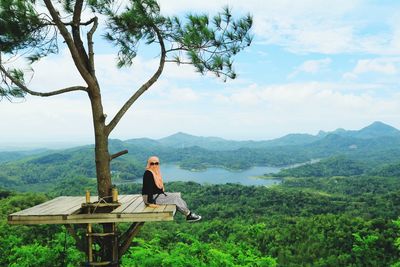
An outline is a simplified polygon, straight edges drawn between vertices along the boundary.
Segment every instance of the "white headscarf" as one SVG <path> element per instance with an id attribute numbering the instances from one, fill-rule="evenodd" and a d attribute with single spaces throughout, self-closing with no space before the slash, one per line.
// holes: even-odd
<path id="1" fill-rule="evenodd" d="M 146 169 L 152 172 L 156 186 L 160 189 L 163 189 L 164 187 L 162 178 L 159 165 L 160 163 L 159 158 L 155 156 L 152 156 L 148 159 Z M 156 163 L 157 161 L 158 165 L 151 165 L 151 163 Z"/>

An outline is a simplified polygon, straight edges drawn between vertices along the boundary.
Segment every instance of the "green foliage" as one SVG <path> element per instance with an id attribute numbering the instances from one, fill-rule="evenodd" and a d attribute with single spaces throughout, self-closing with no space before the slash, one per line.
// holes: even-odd
<path id="1" fill-rule="evenodd" d="M 161 26 L 165 23 L 165 19 L 160 14 L 160 9 L 157 2 L 153 0 L 142 0 L 140 1 L 130 1 L 130 7 L 126 9 L 126 11 L 121 14 L 115 14 L 112 10 L 108 10 L 106 13 L 109 17 L 107 24 L 109 31 L 105 36 L 105 38 L 114 43 L 120 49 L 118 55 L 118 67 L 129 66 L 132 64 L 132 60 L 136 57 L 139 41 L 144 38 L 147 44 L 153 43 L 157 38 L 157 34 L 154 29 Z"/>
<path id="2" fill-rule="evenodd" d="M 0 199 L 2 205 L 0 205 L 0 215 L 7 215 L 5 214 L 16 212 L 41 203 L 47 200 L 47 197 L 41 194 L 28 193 L 24 194 L 17 194 L 11 193 L 8 197 Z"/>
<path id="3" fill-rule="evenodd" d="M 8 197 L 0 199 L 0 240 L 2 240 L 0 243 L 0 266 L 78 266 L 84 256 L 75 248 L 75 241 L 70 235 L 66 234 L 66 230 L 59 226 L 54 225 L 34 226 L 11 226 L 6 223 L 6 219 L 8 214 L 34 206 L 48 200 L 46 196 L 39 194 L 31 194 L 33 193 L 21 194 L 11 193 Z"/>
<path id="4" fill-rule="evenodd" d="M 0 52 L 11 53 L 20 49 L 24 49 L 31 46 L 38 46 L 43 40 L 43 36 L 41 35 L 41 31 L 44 26 L 38 14 L 34 8 L 34 1 L 30 0 L 2 0 L 0 3 Z"/>
<path id="5" fill-rule="evenodd" d="M 54 188 L 53 191 L 61 192 L 67 190 L 75 190 L 75 192 L 69 191 L 74 194 L 81 192 L 87 187 L 92 187 L 96 176 L 95 172 L 94 151 L 93 147 L 81 147 L 78 149 L 70 149 L 58 152 L 46 152 L 33 156 L 28 156 L 19 160 L 0 163 L 0 186 L 16 189 L 23 191 L 43 191 L 43 188 Z M 113 182 L 118 182 L 122 180 L 132 180 L 139 177 L 143 174 L 144 164 L 140 165 L 133 159 L 118 158 L 111 163 L 113 178 Z M 62 187 L 62 183 L 69 183 L 75 180 L 72 187 Z"/>
<path id="6" fill-rule="evenodd" d="M 233 259 L 238 260 L 238 255 L 228 248 L 231 243 L 240 248 L 243 243 L 248 249 L 241 249 L 242 253 L 252 247 L 262 254 L 275 258 L 280 266 L 361 266 L 359 262 L 376 263 L 380 266 L 390 265 L 399 254 L 393 243 L 397 231 L 390 220 L 399 213 L 398 209 L 392 211 L 393 207 L 400 205 L 398 201 L 389 206 L 388 195 L 392 194 L 392 190 L 384 180 L 377 180 L 383 183 L 381 189 L 372 194 L 347 195 L 344 191 L 342 196 L 334 195 L 304 187 L 293 189 L 285 187 L 268 188 L 256 187 L 246 187 L 238 185 L 223 185 L 203 186 L 193 183 L 171 183 L 166 186 L 170 191 L 180 191 L 192 208 L 204 216 L 204 220 L 197 224 L 178 224 L 172 223 L 146 224 L 140 233 L 141 239 L 147 240 L 142 246 L 151 245 L 152 254 L 147 254 L 147 258 L 158 253 L 168 257 L 178 244 L 189 242 L 184 238 L 187 234 L 196 240 L 204 242 L 226 254 L 234 255 Z M 356 233 L 363 237 L 378 238 L 372 242 L 367 238 L 369 251 L 357 251 L 356 246 L 362 247 L 361 243 L 353 238 Z M 359 181 L 358 187 L 362 187 L 370 183 L 372 178 Z M 139 187 L 132 187 L 131 192 L 138 192 Z M 338 192 L 342 190 L 342 186 L 338 184 Z M 233 198 L 235 204 L 231 205 Z M 178 214 L 176 219 L 180 221 Z M 140 247 L 137 251 L 143 251 Z"/>
<path id="7" fill-rule="evenodd" d="M 18 236 L 24 233 L 20 231 L 19 233 L 8 234 L 4 240 L 4 246 L 0 246 L 0 251 L 5 253 L 1 255 L 7 255 L 7 257 L 3 257 L 0 261 L 1 265 L 14 266 L 47 266 L 51 267 L 56 266 L 79 266 L 84 256 L 75 247 L 75 242 L 72 237 L 69 236 L 64 232 L 55 233 L 54 237 L 50 240 L 46 240 L 46 236 L 42 233 L 34 238 L 34 241 L 24 240 Z M 45 229 L 40 230 L 44 231 Z"/>
<path id="8" fill-rule="evenodd" d="M 297 167 L 293 168 L 285 169 L 273 175 L 279 177 L 321 177 L 344 176 L 350 176 L 359 175 L 363 174 L 368 167 L 360 162 L 353 160 L 347 158 L 342 156 L 334 157 L 322 160 L 316 163 L 310 163 Z"/>
<path id="9" fill-rule="evenodd" d="M 316 166 L 329 176 L 284 178 L 281 185 L 269 188 L 233 184 L 217 185 L 202 185 L 195 183 L 174 182 L 166 184 L 168 191 L 181 192 L 191 209 L 203 216 L 203 220 L 195 224 L 187 224 L 182 216 L 177 214 L 174 222 L 146 223 L 122 261 L 122 266 L 399 266 L 400 251 L 399 247 L 400 179 L 396 176 L 351 175 L 352 170 L 365 165 L 346 156 L 322 160 Z M 87 187 L 95 192 L 95 181 L 85 176 L 89 174 L 93 150 L 90 146 L 66 151 L 48 152 L 1 164 L 0 181 L 22 183 L 18 176 L 24 177 L 25 185 L 31 189 L 37 186 L 43 191 L 50 190 L 49 195 L 16 193 L 5 189 L 0 191 L 0 255 L 9 255 L 0 259 L 0 266 L 23 265 L 29 261 L 46 266 L 50 261 L 56 266 L 77 266 L 84 256 L 74 248 L 74 241 L 60 226 L 9 226 L 5 220 L 7 214 L 35 205 L 60 194 L 81 196 Z M 157 145 L 138 146 L 134 141 L 125 142 L 110 140 L 111 151 L 119 151 L 128 145 L 130 153 L 112 162 L 113 178 L 141 176 L 148 155 L 157 154 L 165 161 L 177 162 L 190 167 L 209 166 L 209 159 L 232 168 L 248 164 L 256 156 L 264 159 L 270 156 L 264 149 L 241 149 L 237 151 L 214 152 L 196 147 L 174 149 Z M 125 184 L 117 186 L 121 194 L 133 193 L 140 194 L 141 184 Z M 290 161 L 290 150 L 281 149 L 282 160 Z M 48 188 L 40 186 L 40 181 L 46 181 L 53 186 Z M 331 176 L 336 168 L 343 176 Z M 126 229 L 129 225 L 121 225 L 120 230 Z M 31 255 L 39 255 L 34 260 Z"/>
<path id="10" fill-rule="evenodd" d="M 300 184 L 291 184 L 286 182 L 281 186 L 271 188 L 242 186 L 237 184 L 215 185 L 200 185 L 196 183 L 177 182 L 165 184 L 169 191 L 180 191 L 190 208 L 204 217 L 200 223 L 190 224 L 186 223 L 182 215 L 176 214 L 174 222 L 146 223 L 141 230 L 138 237 L 122 260 L 122 266 L 389 266 L 396 263 L 400 257 L 398 246 L 398 221 L 393 222 L 400 212 L 400 200 L 399 196 L 400 180 L 393 178 L 361 177 L 348 177 L 340 178 L 321 178 L 317 183 L 312 183 L 312 178 L 296 178 L 295 182 L 308 181 Z M 0 233 L 0 254 L 9 256 L 0 258 L 0 266 L 7 266 L 13 263 L 23 264 L 30 259 L 44 267 L 49 261 L 55 266 L 76 266 L 84 257 L 74 247 L 74 240 L 67 234 L 67 243 L 65 247 L 65 229 L 58 226 L 10 226 L 5 223 L 6 214 L 46 201 L 46 196 L 33 194 L 21 194 L 9 192 L 6 197 L 0 199 L 1 214 Z M 120 193 L 140 193 L 141 184 L 119 185 Z M 34 253 L 38 255 L 36 259 L 31 258 Z M 121 231 L 128 226 L 120 225 Z"/>
<path id="11" fill-rule="evenodd" d="M 395 244 L 399 250 L 400 248 L 400 237 L 396 239 Z M 397 220 L 393 222 L 395 223 L 395 224 L 398 228 L 400 231 L 400 219 Z"/>
<path id="12" fill-rule="evenodd" d="M 379 238 L 378 236 L 371 234 L 373 235 L 368 235 L 364 237 L 361 237 L 359 233 L 354 233 L 353 235 L 355 239 L 355 243 L 353 246 L 352 251 L 353 251 L 355 255 L 357 260 L 356 261 L 358 265 L 363 266 L 375 266 L 379 265 L 380 261 L 379 260 L 375 260 L 376 256 L 374 255 L 375 251 L 373 248 L 375 246 L 376 242 Z"/>
<path id="13" fill-rule="evenodd" d="M 37 150 L 19 151 L 14 151 L 16 152 L 10 151 L 11 152 L 4 151 L 6 152 L 0 152 L 0 163 L 14 161 L 28 156 L 31 155 L 42 153 L 46 150 L 40 149 Z"/>
<path id="14" fill-rule="evenodd" d="M 10 100 L 13 98 L 20 98 L 25 96 L 25 92 L 22 90 L 12 82 L 7 80 L 8 77 L 3 76 L 3 73 L 0 73 L 1 77 L 4 82 L 0 85 L 0 100 L 4 99 L 2 98 L 4 97 Z M 10 69 L 9 72 L 10 77 L 18 81 L 22 84 L 24 83 L 24 76 L 21 70 L 17 69 Z M 0 62 L 1 64 L 1 59 Z"/>
<path id="15" fill-rule="evenodd" d="M 396 162 L 398 163 L 386 164 L 384 164 L 375 168 L 368 173 L 371 175 L 377 176 L 394 177 L 400 177 L 400 162 Z"/>
<path id="16" fill-rule="evenodd" d="M 31 245 L 24 245 L 20 247 L 15 247 L 11 255 L 12 255 L 9 259 L 12 267 L 21 266 L 25 267 L 34 266 L 40 266 L 49 267 L 53 266 L 53 262 L 51 249 L 36 243 Z"/>
<path id="17" fill-rule="evenodd" d="M 395 242 L 394 243 L 398 250 L 400 250 L 400 234 L 396 235 L 398 236 L 395 240 Z M 400 219 L 398 219 L 392 222 L 397 226 L 398 233 L 399 231 L 400 233 Z M 390 266 L 393 267 L 400 267 L 400 259 L 398 259 L 398 261 L 392 265 Z"/>
<path id="18" fill-rule="evenodd" d="M 243 243 L 235 244 L 236 243 L 211 244 L 205 243 L 200 241 L 188 234 L 178 234 L 182 240 L 172 247 L 166 250 L 160 250 L 160 244 L 158 239 L 153 239 L 151 243 L 147 243 L 142 239 L 136 239 L 137 246 L 132 247 L 127 255 L 123 257 L 122 266 L 183 266 L 272 266 L 277 266 L 276 260 L 270 257 L 259 255 L 261 254 Z"/>
<path id="19" fill-rule="evenodd" d="M 147 0 L 135 1 L 131 0 L 130 5 L 124 12 L 117 14 L 110 8 L 105 13 L 108 17 L 107 25 L 109 30 L 105 36 L 107 40 L 115 44 L 119 49 L 119 55 L 118 67 L 130 66 L 137 53 L 139 43 L 142 39 L 148 45 L 159 41 L 166 54 L 172 53 L 169 60 L 180 64 L 192 64 L 199 73 L 204 74 L 209 71 L 223 77 L 234 79 L 236 75 L 233 69 L 233 56 L 251 44 L 252 38 L 249 32 L 252 25 L 252 17 L 248 15 L 235 21 L 230 11 L 227 7 L 210 21 L 208 15 L 197 15 L 191 14 L 187 16 L 186 20 L 182 21 L 177 17 L 165 17 L 161 15 L 158 3 L 153 0 Z"/>

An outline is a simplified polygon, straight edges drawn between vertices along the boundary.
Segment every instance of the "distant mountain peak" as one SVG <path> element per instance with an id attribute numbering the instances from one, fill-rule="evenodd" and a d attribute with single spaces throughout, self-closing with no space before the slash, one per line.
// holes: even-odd
<path id="1" fill-rule="evenodd" d="M 379 121 L 376 121 L 371 124 L 365 127 L 358 131 L 357 130 L 357 134 L 361 137 L 365 137 L 369 138 L 372 137 L 393 136 L 400 136 L 400 131 L 397 129 L 389 125 Z"/>
<path id="2" fill-rule="evenodd" d="M 171 140 L 190 141 L 197 141 L 201 140 L 202 141 L 206 140 L 217 141 L 215 140 L 222 141 L 226 141 L 225 139 L 218 137 L 209 137 L 197 136 L 189 134 L 182 132 L 178 132 L 176 133 L 171 135 L 160 139 L 157 141 L 166 142 L 167 142 Z"/>
<path id="3" fill-rule="evenodd" d="M 177 133 L 170 135 L 173 136 L 181 136 L 179 135 L 186 136 L 195 136 L 187 133 L 181 132 L 177 132 Z"/>
<path id="4" fill-rule="evenodd" d="M 389 129 L 393 130 L 393 129 L 398 131 L 397 129 L 391 126 L 380 121 L 376 121 L 371 124 L 367 126 L 362 129 L 361 130 L 369 128 L 376 128 L 385 129 Z"/>
<path id="5" fill-rule="evenodd" d="M 337 128 L 336 130 L 331 133 L 333 133 L 337 134 L 346 132 L 348 131 L 343 128 Z"/>
<path id="6" fill-rule="evenodd" d="M 192 135 L 182 132 L 179 132 L 175 133 L 166 137 L 160 139 L 172 138 L 176 138 L 189 137 L 198 137 L 193 135 Z"/>

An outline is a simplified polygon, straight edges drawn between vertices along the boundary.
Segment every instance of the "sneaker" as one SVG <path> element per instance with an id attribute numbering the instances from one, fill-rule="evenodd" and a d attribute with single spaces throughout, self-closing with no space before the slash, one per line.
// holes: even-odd
<path id="1" fill-rule="evenodd" d="M 190 212 L 190 214 L 186 216 L 186 221 L 189 222 L 193 222 L 201 220 L 201 216 L 196 214 L 192 212 Z"/>

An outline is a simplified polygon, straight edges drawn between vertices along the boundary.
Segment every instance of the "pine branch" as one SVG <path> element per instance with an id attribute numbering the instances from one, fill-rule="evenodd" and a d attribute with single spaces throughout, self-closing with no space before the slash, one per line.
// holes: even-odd
<path id="1" fill-rule="evenodd" d="M 15 78 L 1 65 L 0 66 L 0 71 L 13 83 L 20 89 L 25 92 L 31 95 L 37 96 L 46 97 L 57 95 L 69 92 L 78 91 L 86 91 L 87 93 L 87 88 L 83 86 L 74 86 L 61 89 L 49 92 L 39 92 L 28 89 L 22 82 Z"/>
<path id="2" fill-rule="evenodd" d="M 89 32 L 87 34 L 88 46 L 89 54 L 89 58 L 90 70 L 93 76 L 95 75 L 95 71 L 94 56 L 94 50 L 93 46 L 94 44 L 93 39 L 93 35 L 96 30 L 98 26 L 98 19 L 99 18 L 95 17 L 93 19 L 93 25 Z"/>

